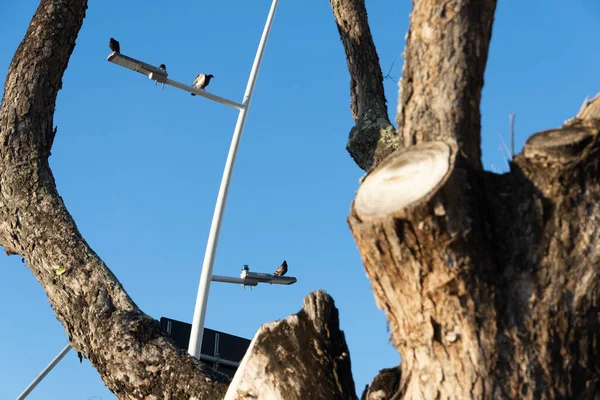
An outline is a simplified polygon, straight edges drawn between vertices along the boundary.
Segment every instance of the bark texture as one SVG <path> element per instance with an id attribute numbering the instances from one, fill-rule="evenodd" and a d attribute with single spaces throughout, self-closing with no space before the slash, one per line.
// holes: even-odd
<path id="1" fill-rule="evenodd" d="M 364 177 L 347 219 L 360 251 L 379 306 L 385 310 L 391 325 L 393 342 L 402 355 L 399 399 L 483 399 L 498 398 L 541 399 L 600 399 L 599 317 L 600 277 L 598 244 L 600 237 L 600 95 L 583 105 L 578 115 L 559 128 L 537 133 L 527 141 L 523 153 L 514 158 L 509 174 L 497 175 L 480 171 L 480 98 L 496 0 L 414 0 L 400 89 L 397 119 L 402 148 L 394 152 Z"/>
<path id="2" fill-rule="evenodd" d="M 344 335 L 339 326 L 338 312 L 331 297 L 323 291 L 317 291 L 306 296 L 302 311 L 283 320 L 263 325 L 256 334 L 227 392 L 225 400 L 252 399 L 270 400 L 343 399 L 357 400 L 351 372 L 350 358 Z"/>
<path id="3" fill-rule="evenodd" d="M 366 170 L 380 162 L 398 147 L 398 136 L 395 129 L 389 120 L 383 85 L 383 77 L 376 49 L 371 34 L 364 0 L 330 0 L 340 36 L 346 54 L 347 64 L 350 74 L 351 110 L 355 125 L 350 131 L 347 149 L 359 167 Z"/>
<path id="4" fill-rule="evenodd" d="M 465 399 L 490 397 L 496 381 L 490 375 L 495 363 L 496 313 L 494 305 L 495 291 L 493 284 L 495 263 L 488 249 L 489 245 L 483 222 L 487 215 L 480 215 L 485 200 L 480 196 L 482 186 L 469 164 L 460 154 L 455 142 L 428 142 L 395 152 L 367 175 L 357 194 L 349 219 L 351 229 L 359 248 L 379 306 L 385 310 L 390 324 L 394 343 L 402 354 L 402 398 L 428 399 L 443 398 Z M 438 151 L 447 154 L 447 173 L 436 182 L 432 182 L 421 198 L 397 201 L 397 209 L 384 206 L 379 214 L 364 207 L 362 190 L 378 191 L 369 181 L 384 172 L 388 182 L 408 188 L 416 186 L 421 178 L 412 179 L 413 165 L 424 152 Z M 386 188 L 386 192 L 394 192 L 393 188 Z"/>
<path id="5" fill-rule="evenodd" d="M 413 8 L 404 56 L 405 60 L 402 73 L 398 103 L 397 123 L 401 146 L 405 147 L 422 142 L 450 138 L 455 140 L 473 168 L 481 168 L 480 133 L 480 102 L 496 0 L 413 0 Z"/>
<path id="6" fill-rule="evenodd" d="M 27 261 L 27 265 L 43 288 L 56 315 L 65 328 L 72 346 L 90 360 L 109 389 L 121 399 L 217 399 L 224 395 L 229 380 L 224 376 L 214 372 L 176 347 L 160 330 L 159 323 L 143 313 L 128 296 L 116 278 L 83 239 L 57 191 L 48 160 L 56 130 L 53 126 L 53 116 L 57 94 L 87 8 L 86 0 L 42 0 L 10 65 L 0 111 L 0 243 L 8 254 L 20 254 Z"/>
<path id="7" fill-rule="evenodd" d="M 366 176 L 353 204 L 349 222 L 374 289 L 377 302 L 385 311 L 391 324 L 394 343 L 402 354 L 402 399 L 454 398 L 458 399 L 516 398 L 525 399 L 594 399 L 600 397 L 600 378 L 598 301 L 600 297 L 600 254 L 597 250 L 600 236 L 600 180 L 599 160 L 600 122 L 595 119 L 582 119 L 577 123 L 535 134 L 527 142 L 523 153 L 515 158 L 511 172 L 500 176 L 479 171 L 460 156 L 460 151 L 452 153 L 447 174 L 424 195 L 410 203 L 399 197 L 398 210 L 392 211 L 386 205 L 379 214 L 362 206 L 363 190 L 376 191 L 370 180 L 384 173 L 392 182 L 409 179 L 412 155 L 439 144 L 432 142 L 397 151 Z M 394 163 L 402 163 L 405 169 L 394 169 Z"/>
<path id="8" fill-rule="evenodd" d="M 400 385 L 401 379 L 401 372 L 400 367 L 395 367 L 391 368 L 382 369 L 373 380 L 371 384 L 366 387 L 361 397 L 361 400 L 399 400 L 401 395 Z"/>

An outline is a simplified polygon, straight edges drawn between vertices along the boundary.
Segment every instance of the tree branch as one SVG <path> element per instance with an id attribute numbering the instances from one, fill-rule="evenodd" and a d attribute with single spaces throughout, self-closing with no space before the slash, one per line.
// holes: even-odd
<path id="1" fill-rule="evenodd" d="M 394 127 L 389 121 L 383 85 L 383 78 L 376 49 L 370 32 L 364 0 L 330 0 L 340 36 L 345 51 L 350 78 L 351 106 L 352 116 L 356 124 L 350 132 L 347 149 L 359 167 L 366 170 L 377 164 L 398 147 L 398 138 Z"/>
<path id="2" fill-rule="evenodd" d="M 425 141 L 451 139 L 456 141 L 460 149 L 467 157 L 472 166 L 481 169 L 480 132 L 480 102 L 496 0 L 414 0 L 405 52 L 405 63 L 403 67 L 398 104 L 397 122 L 401 145 L 405 147 Z"/>
<path id="3" fill-rule="evenodd" d="M 28 261 L 28 266 L 44 289 L 57 317 L 64 326 L 73 347 L 87 357 L 98 371 L 109 389 L 122 399 L 140 399 L 155 398 L 186 399 L 194 398 L 219 399 L 225 392 L 228 380 L 177 348 L 160 330 L 158 322 L 144 314 L 129 297 L 117 279 L 83 239 L 57 191 L 48 160 L 54 135 L 53 119 L 56 97 L 87 8 L 86 0 L 42 0 L 31 22 L 30 26 L 9 67 L 0 112 L 0 243 L 9 252 L 21 254 Z"/>
<path id="4" fill-rule="evenodd" d="M 496 337 L 494 280 L 496 267 L 490 253 L 481 213 L 482 200 L 480 184 L 468 162 L 458 152 L 458 146 L 453 141 L 431 141 L 396 151 L 365 176 L 353 203 L 348 221 L 360 252 L 379 307 L 384 309 L 390 323 L 394 344 L 402 353 L 401 374 L 401 398 L 458 398 L 462 399 L 485 398 L 484 394 L 491 392 L 496 382 L 490 375 L 495 360 L 493 342 Z"/>
<path id="5" fill-rule="evenodd" d="M 258 399 L 272 399 L 303 400 L 307 399 L 356 400 L 355 388 L 351 373 L 350 357 L 343 332 L 339 328 L 338 312 L 332 298 L 323 291 L 317 291 L 305 296 L 302 311 L 283 320 L 263 325 L 256 334 L 227 392 L 225 400 Z"/>

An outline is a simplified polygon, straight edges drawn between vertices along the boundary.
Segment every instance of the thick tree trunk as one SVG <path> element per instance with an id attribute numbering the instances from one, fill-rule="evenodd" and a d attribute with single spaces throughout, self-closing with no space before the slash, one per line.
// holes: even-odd
<path id="1" fill-rule="evenodd" d="M 576 125 L 539 133 L 529 138 L 522 155 L 517 157 L 511 173 L 500 176 L 475 171 L 455 153 L 456 146 L 445 142 L 431 142 L 395 152 L 364 179 L 353 204 L 349 222 L 361 253 L 379 305 L 385 310 L 391 323 L 394 342 L 402 354 L 402 398 L 454 398 L 459 399 L 512 398 L 535 399 L 570 398 L 592 399 L 600 394 L 598 383 L 600 379 L 598 301 L 600 294 L 600 254 L 596 249 L 600 233 L 599 120 L 585 120 Z"/>
<path id="2" fill-rule="evenodd" d="M 402 149 L 391 154 L 363 178 L 348 220 L 360 251 L 379 306 L 384 309 L 390 321 L 394 343 L 402 355 L 399 396 L 405 399 L 478 399 L 501 398 L 543 399 L 568 398 L 591 399 L 600 397 L 599 319 L 600 273 L 600 252 L 595 250 L 600 237 L 600 176 L 599 165 L 600 95 L 585 105 L 577 116 L 558 129 L 538 133 L 528 140 L 522 154 L 515 158 L 510 173 L 499 176 L 481 171 L 479 105 L 496 0 L 467 1 L 414 0 L 400 91 L 397 120 Z"/>
<path id="3" fill-rule="evenodd" d="M 349 353 L 343 332 L 339 328 L 338 312 L 331 297 L 323 291 L 317 291 L 306 296 L 302 311 L 283 320 L 263 325 L 255 336 L 228 390 L 225 400 L 251 399 L 272 400 L 304 400 L 309 399 L 356 400 L 354 383 L 351 374 Z"/>
<path id="4" fill-rule="evenodd" d="M 350 131 L 347 149 L 359 167 L 366 170 L 379 163 L 398 147 L 398 136 L 395 129 L 389 120 L 383 85 L 383 78 L 379 60 L 369 27 L 364 0 L 330 0 L 340 37 L 345 49 L 347 64 L 350 74 L 351 109 L 353 118 L 356 124 Z"/>
<path id="5" fill-rule="evenodd" d="M 358 191 L 349 220 L 351 228 L 360 250 L 379 305 L 387 312 L 394 342 L 402 354 L 402 391 L 406 398 L 454 398 L 458 399 L 481 398 L 492 393 L 495 381 L 490 374 L 495 364 L 496 313 L 493 280 L 495 265 L 490 253 L 483 221 L 486 216 L 479 214 L 484 201 L 479 194 L 483 190 L 475 174 L 458 152 L 458 148 L 454 142 L 428 142 L 395 152 L 367 175 Z"/>

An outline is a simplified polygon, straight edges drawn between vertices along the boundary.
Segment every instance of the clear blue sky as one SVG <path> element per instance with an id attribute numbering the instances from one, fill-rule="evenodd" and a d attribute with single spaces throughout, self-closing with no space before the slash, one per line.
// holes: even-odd
<path id="1" fill-rule="evenodd" d="M 172 79 L 190 83 L 199 71 L 216 75 L 209 88 L 214 93 L 240 102 L 271 1 L 107 1 L 91 2 L 59 95 L 55 119 L 58 130 L 51 159 L 59 190 L 85 238 L 110 267 L 139 306 L 151 316 L 191 321 L 202 260 L 217 192 L 237 113 L 234 109 L 168 87 L 162 90 L 144 77 L 107 62 L 109 37 L 118 38 L 123 53 L 154 64 L 166 63 Z M 349 106 L 349 80 L 344 54 L 328 1 L 280 1 L 240 149 L 225 216 L 214 273 L 237 276 L 243 263 L 253 270 L 270 272 L 285 258 L 298 283 L 290 287 L 258 287 L 251 291 L 232 285 L 213 283 L 206 326 L 251 339 L 260 324 L 285 317 L 300 310 L 303 297 L 312 290 L 325 289 L 336 301 L 349 348 L 358 394 L 381 368 L 397 365 L 401 358 L 389 343 L 385 314 L 377 308 L 358 252 L 345 220 L 361 174 L 344 148 L 352 121 Z M 600 91 L 597 69 L 600 57 L 594 46 L 600 34 L 600 4 L 595 0 L 499 1 L 483 96 L 483 147 L 485 168 L 505 170 L 498 133 L 508 139 L 508 114 L 516 112 L 517 149 L 533 132 L 557 126 L 576 113 L 583 99 Z M 0 256 L 0 319 L 0 399 L 14 399 L 67 342 L 67 336 L 52 311 L 43 290 L 17 257 Z M 32 400 L 114 399 L 87 360 L 80 364 L 74 351 L 29 395 Z M 411 2 L 368 1 L 369 18 L 385 75 L 396 58 L 390 75 L 399 77 Z M 0 65 L 3 77 L 38 3 L 31 0 L 1 1 L 0 12 L 5 22 L 0 25 Z M 390 116 L 395 119 L 397 83 L 385 80 Z"/>

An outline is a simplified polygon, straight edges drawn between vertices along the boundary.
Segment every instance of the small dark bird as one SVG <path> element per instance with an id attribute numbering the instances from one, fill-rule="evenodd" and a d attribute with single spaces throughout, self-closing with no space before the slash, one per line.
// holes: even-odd
<path id="1" fill-rule="evenodd" d="M 160 64 L 159 67 L 159 69 L 165 72 L 166 73 L 167 73 L 166 69 L 166 65 L 164 64 Z M 164 83 L 161 83 L 161 88 L 165 89 L 164 88 Z M 158 81 L 155 81 L 155 86 L 157 85 Z"/>
<path id="2" fill-rule="evenodd" d="M 112 52 L 120 53 L 120 43 L 116 40 L 114 38 L 110 38 L 109 45 L 110 48 Z"/>
<path id="3" fill-rule="evenodd" d="M 192 86 L 198 89 L 203 90 L 209 85 L 211 79 L 215 77 L 211 74 L 207 75 L 203 73 L 201 73 L 197 75 L 192 84 Z M 190 95 L 195 96 L 194 92 Z"/>
<path id="4" fill-rule="evenodd" d="M 288 266 L 286 260 L 284 260 L 282 264 L 278 267 L 274 273 L 274 275 L 278 276 L 282 276 L 286 274 L 288 270 Z"/>

